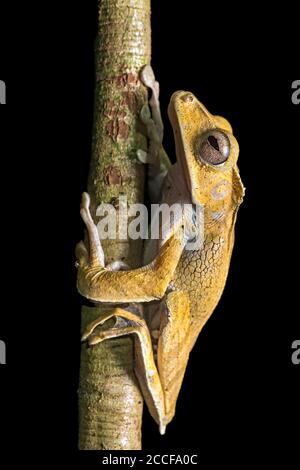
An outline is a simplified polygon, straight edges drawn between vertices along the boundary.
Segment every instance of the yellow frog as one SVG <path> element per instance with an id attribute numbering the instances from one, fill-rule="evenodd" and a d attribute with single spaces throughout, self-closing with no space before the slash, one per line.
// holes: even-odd
<path id="1" fill-rule="evenodd" d="M 152 118 L 147 107 L 142 110 L 141 117 L 147 128 L 150 137 L 149 156 L 139 152 L 139 159 L 151 163 L 149 187 L 154 200 L 160 194 L 161 202 L 171 205 L 175 203 L 191 208 L 173 219 L 160 239 L 150 240 L 145 249 L 144 266 L 133 270 L 119 270 L 118 263 L 111 267 L 105 267 L 104 256 L 97 229 L 89 211 L 89 197 L 87 193 L 83 194 L 81 214 L 87 228 L 89 239 L 89 249 L 81 242 L 77 245 L 78 273 L 78 290 L 85 297 L 95 302 L 106 302 L 117 304 L 87 327 L 82 337 L 92 346 L 106 339 L 133 334 L 135 339 L 135 372 L 151 415 L 159 425 L 161 435 L 165 432 L 166 426 L 174 416 L 176 403 L 191 350 L 202 328 L 214 310 L 221 296 L 227 277 L 234 240 L 234 227 L 238 208 L 244 196 L 244 189 L 237 167 L 239 148 L 229 123 L 223 118 L 210 114 L 191 92 L 178 91 L 171 97 L 168 112 L 175 136 L 177 163 L 172 166 L 168 161 L 161 146 L 163 130 L 159 107 L 159 88 L 150 66 L 145 66 L 140 78 L 152 91 L 150 103 Z M 97 332 L 96 328 L 113 316 L 117 319 L 115 327 Z M 191 243 L 202 231 L 201 244 L 191 249 Z M 197 208 L 201 208 L 203 216 L 200 225 L 195 216 Z M 143 303 L 144 307 L 142 315 L 133 303 Z"/>

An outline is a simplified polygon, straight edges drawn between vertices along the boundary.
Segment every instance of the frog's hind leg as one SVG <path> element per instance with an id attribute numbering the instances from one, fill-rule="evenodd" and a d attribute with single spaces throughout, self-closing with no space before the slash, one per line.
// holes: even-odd
<path id="1" fill-rule="evenodd" d="M 87 340 L 89 345 L 93 346 L 105 340 L 133 334 L 135 337 L 135 373 L 137 377 L 150 413 L 159 426 L 161 434 L 164 434 L 166 425 L 165 415 L 164 398 L 161 382 L 155 363 L 150 334 L 145 320 L 133 313 L 124 309 L 117 307 L 108 312 L 105 312 L 96 320 L 87 327 L 83 334 L 82 340 Z M 113 316 L 117 319 L 115 326 L 107 330 L 103 330 L 95 332 L 96 328 L 104 323 Z"/>
<path id="2" fill-rule="evenodd" d="M 166 298 L 166 311 L 162 318 L 159 335 L 158 343 L 157 360 L 159 373 L 163 389 L 165 400 L 166 419 L 167 423 L 171 421 L 175 413 L 175 408 L 177 399 L 183 379 L 189 356 L 190 348 L 189 333 L 190 335 L 190 313 L 189 300 L 187 294 L 181 291 L 175 291 L 168 294 Z"/>

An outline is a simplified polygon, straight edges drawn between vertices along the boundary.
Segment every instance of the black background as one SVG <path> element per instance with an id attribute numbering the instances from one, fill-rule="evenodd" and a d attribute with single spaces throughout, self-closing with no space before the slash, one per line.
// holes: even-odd
<path id="1" fill-rule="evenodd" d="M 235 246 L 227 285 L 219 305 L 200 336 L 192 353 L 177 406 L 176 416 L 168 428 L 165 436 L 160 436 L 156 425 L 145 410 L 143 422 L 143 449 L 157 453 L 196 450 L 202 459 L 246 462 L 263 458 L 269 461 L 280 456 L 292 458 L 296 453 L 299 390 L 295 382 L 300 368 L 291 363 L 291 343 L 300 336 L 296 324 L 298 313 L 298 187 L 299 107 L 291 103 L 291 84 L 297 77 L 297 57 L 293 39 L 293 15 L 281 18 L 282 22 L 289 21 L 289 34 L 283 43 L 280 22 L 245 5 L 239 10 L 187 1 L 182 4 L 153 1 L 152 12 L 153 41 L 152 64 L 161 86 L 161 103 L 165 125 L 165 146 L 169 155 L 174 155 L 172 130 L 167 120 L 166 109 L 171 94 L 178 89 L 191 90 L 213 113 L 222 115 L 230 121 L 240 145 L 239 168 L 247 192 L 238 217 Z M 1 178 L 3 302 L 0 319 L 0 338 L 7 342 L 7 365 L 0 368 L 1 390 L 1 452 L 13 460 L 18 456 L 30 462 L 42 451 L 44 459 L 65 460 L 70 463 L 86 460 L 77 450 L 77 396 L 80 343 L 80 308 L 82 300 L 75 290 L 74 246 L 82 237 L 83 229 L 78 210 L 81 192 L 85 190 L 89 162 L 93 108 L 94 69 L 93 43 L 97 25 L 97 1 L 64 2 L 64 10 L 49 6 L 49 12 L 36 11 L 32 19 L 34 34 L 30 35 L 31 23 L 26 23 L 24 34 L 17 31 L 13 13 L 11 26 L 1 41 L 1 79 L 7 83 L 7 105 L 1 108 Z"/>

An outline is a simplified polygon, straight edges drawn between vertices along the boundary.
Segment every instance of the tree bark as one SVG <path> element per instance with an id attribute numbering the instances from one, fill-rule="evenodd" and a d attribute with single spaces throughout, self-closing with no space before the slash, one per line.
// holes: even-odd
<path id="1" fill-rule="evenodd" d="M 128 204 L 142 202 L 144 191 L 144 166 L 137 161 L 136 152 L 139 148 L 146 150 L 147 143 L 139 119 L 140 108 L 147 102 L 147 91 L 139 79 L 139 72 L 144 65 L 150 63 L 151 38 L 150 23 L 150 0 L 102 0 L 99 9 L 99 28 L 96 43 L 96 75 L 94 121 L 92 151 L 88 187 L 88 191 L 91 197 L 91 211 L 95 221 L 96 207 L 101 203 L 112 203 L 118 211 L 118 197 L 122 195 L 127 196 Z M 106 341 L 93 347 L 82 346 L 79 392 L 79 449 L 91 449 L 128 450 L 141 449 L 141 427 L 143 400 L 133 370 L 133 342 L 130 336 Z M 141 264 L 142 241 L 126 239 L 104 240 L 103 245 L 107 263 L 120 259 L 125 262 L 132 268 Z M 101 314 L 101 306 L 82 307 L 82 329 Z"/>

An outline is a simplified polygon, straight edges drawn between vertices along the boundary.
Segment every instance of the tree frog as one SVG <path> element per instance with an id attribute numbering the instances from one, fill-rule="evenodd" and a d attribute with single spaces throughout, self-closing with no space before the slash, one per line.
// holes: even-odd
<path id="1" fill-rule="evenodd" d="M 149 65 L 141 71 L 141 79 L 152 91 L 150 106 L 142 109 L 141 118 L 147 128 L 150 141 L 148 154 L 138 151 L 138 157 L 149 164 L 149 190 L 152 198 L 168 204 L 178 203 L 188 205 L 190 211 L 182 211 L 181 217 L 174 217 L 161 239 L 150 240 L 145 248 L 144 265 L 137 269 L 120 270 L 121 264 L 106 267 L 103 251 L 97 229 L 89 211 L 90 199 L 87 193 L 83 193 L 81 215 L 87 228 L 89 243 L 88 248 L 82 241 L 77 245 L 78 287 L 79 293 L 92 301 L 113 304 L 112 308 L 86 328 L 82 338 L 92 346 L 108 339 L 132 334 L 135 340 L 135 372 L 150 413 L 157 423 L 162 435 L 175 413 L 176 401 L 179 393 L 191 350 L 200 332 L 217 305 L 225 285 L 234 241 L 234 228 L 238 209 L 243 199 L 244 189 L 237 166 L 239 148 L 228 121 L 220 116 L 212 115 L 190 91 L 176 91 L 169 102 L 168 113 L 174 133 L 177 162 L 171 166 L 162 148 L 163 129 L 159 105 L 159 86 Z M 194 221 L 197 207 L 202 209 L 203 217 L 201 228 L 203 235 L 202 244 L 194 249 L 187 249 L 189 242 L 196 237 L 201 227 Z M 116 320 L 115 326 L 106 330 L 97 330 L 97 326 L 102 325 L 113 316 Z M 136 303 L 143 305 L 143 310 L 136 309 Z"/>

